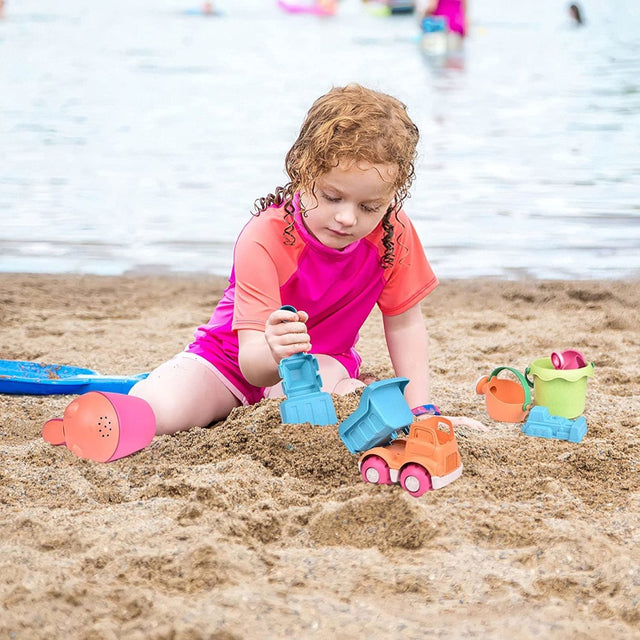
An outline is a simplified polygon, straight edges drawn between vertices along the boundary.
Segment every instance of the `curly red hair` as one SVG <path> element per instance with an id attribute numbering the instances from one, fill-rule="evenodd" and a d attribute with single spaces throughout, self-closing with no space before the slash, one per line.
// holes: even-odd
<path id="1" fill-rule="evenodd" d="M 315 101 L 309 110 L 296 140 L 286 156 L 285 167 L 289 180 L 284 186 L 277 187 L 274 192 L 256 200 L 253 211 L 256 215 L 271 205 L 284 206 L 287 225 L 285 232 L 285 243 L 293 243 L 293 198 L 296 192 L 305 190 L 314 193 L 315 181 L 343 161 L 367 162 L 371 164 L 391 164 L 397 167 L 393 188 L 395 194 L 393 202 L 383 219 L 385 252 L 382 261 L 385 266 L 392 264 L 394 251 L 393 232 L 390 216 L 397 213 L 407 197 L 415 176 L 415 162 L 420 131 L 408 115 L 406 106 L 395 97 L 354 84 L 341 87 L 335 87 Z"/>

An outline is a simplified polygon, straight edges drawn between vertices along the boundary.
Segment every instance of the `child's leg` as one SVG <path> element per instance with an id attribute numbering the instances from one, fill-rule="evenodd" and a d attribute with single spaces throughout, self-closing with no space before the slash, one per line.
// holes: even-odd
<path id="1" fill-rule="evenodd" d="M 344 395 L 362 387 L 366 386 L 363 382 L 356 378 L 351 378 L 347 370 L 339 361 L 332 357 L 320 354 L 322 355 L 317 356 L 320 367 L 320 372 L 323 382 L 323 390 L 340 395 Z M 327 377 L 327 382 L 325 382 L 325 374 Z"/>
<path id="2" fill-rule="evenodd" d="M 161 365 L 149 374 L 147 378 L 139 382 L 128 393 L 142 398 L 150 404 L 156 417 L 156 434 L 168 434 L 198 426 L 205 426 L 213 422 L 226 418 L 232 409 L 241 403 L 206 364 L 196 359 L 178 356 Z"/>
<path id="3" fill-rule="evenodd" d="M 365 386 L 360 380 L 350 377 L 348 372 L 344 366 L 337 360 L 330 356 L 322 354 L 314 354 L 319 363 L 319 372 L 323 382 L 322 391 L 343 395 Z M 285 397 L 282 388 L 282 384 L 279 383 L 265 391 L 265 398 L 276 398 Z"/>

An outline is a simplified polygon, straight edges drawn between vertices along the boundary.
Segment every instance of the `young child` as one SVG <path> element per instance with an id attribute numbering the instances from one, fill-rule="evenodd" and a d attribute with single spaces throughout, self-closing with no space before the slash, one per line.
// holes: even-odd
<path id="1" fill-rule="evenodd" d="M 447 33 L 460 39 L 464 38 L 467 33 L 467 4 L 466 0 L 428 0 L 425 7 L 421 9 L 420 13 L 422 21 L 436 17 L 440 17 L 444 19 L 446 26 Z"/>
<path id="2" fill-rule="evenodd" d="M 568 8 L 569 14 L 574 25 L 579 26 L 583 24 L 583 19 L 581 10 L 579 4 L 571 3 Z"/>
<path id="3" fill-rule="evenodd" d="M 255 214 L 240 233 L 234 249 L 234 263 L 228 285 L 209 322 L 197 329 L 193 343 L 132 388 L 131 394 L 144 398 L 153 407 L 160 435 L 224 420 L 235 406 L 254 404 L 264 398 L 283 397 L 277 363 L 296 352 L 312 352 L 318 359 L 324 391 L 343 395 L 364 385 L 358 378 L 361 360 L 355 349 L 359 331 L 376 303 L 382 312 L 386 342 L 395 374 L 409 378 L 404 397 L 417 415 L 430 403 L 427 336 L 420 304 L 439 282 L 428 263 L 420 240 L 402 206 L 413 180 L 418 130 L 400 100 L 355 84 L 333 89 L 313 104 L 285 161 L 289 181 L 255 203 Z M 297 308 L 297 313 L 279 308 L 285 304 Z"/>

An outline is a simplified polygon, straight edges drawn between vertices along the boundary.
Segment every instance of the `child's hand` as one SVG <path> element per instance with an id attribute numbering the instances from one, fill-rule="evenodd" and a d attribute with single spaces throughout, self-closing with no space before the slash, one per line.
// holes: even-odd
<path id="1" fill-rule="evenodd" d="M 466 417 L 456 417 L 446 416 L 448 420 L 450 420 L 454 427 L 463 426 L 474 428 L 480 431 L 488 432 L 490 429 L 478 420 Z"/>
<path id="2" fill-rule="evenodd" d="M 308 352 L 311 348 L 310 338 L 305 324 L 309 317 L 305 311 L 292 312 L 288 310 L 280 309 L 270 314 L 265 327 L 265 339 L 277 364 L 284 358 L 300 352 Z"/>

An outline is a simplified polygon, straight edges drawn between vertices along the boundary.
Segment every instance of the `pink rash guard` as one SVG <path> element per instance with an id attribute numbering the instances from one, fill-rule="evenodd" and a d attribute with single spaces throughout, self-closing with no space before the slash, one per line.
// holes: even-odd
<path id="1" fill-rule="evenodd" d="M 283 244 L 285 224 L 283 207 L 267 209 L 249 221 L 239 235 L 234 251 L 234 264 L 228 285 L 209 322 L 196 330 L 195 339 L 185 350 L 206 359 L 243 404 L 253 404 L 263 398 L 265 390 L 248 383 L 240 371 L 238 363 L 238 329 L 264 330 L 267 317 L 285 303 L 310 314 L 307 325 L 314 353 L 330 355 L 342 363 L 353 378 L 358 376 L 361 359 L 355 349 L 361 328 L 376 303 L 384 315 L 397 315 L 414 306 L 437 286 L 438 281 L 427 260 L 421 243 L 408 217 L 401 210 L 398 222 L 394 220 L 394 264 L 385 270 L 381 265 L 383 231 L 381 224 L 367 236 L 341 250 L 325 247 L 306 230 L 296 197 L 294 202 L 295 212 L 294 244 Z"/>
<path id="2" fill-rule="evenodd" d="M 465 22 L 464 9 L 462 0 L 439 0 L 436 8 L 431 15 L 438 16 L 443 16 L 446 18 L 449 30 L 453 32 L 457 33 L 461 36 L 465 36 Z"/>

